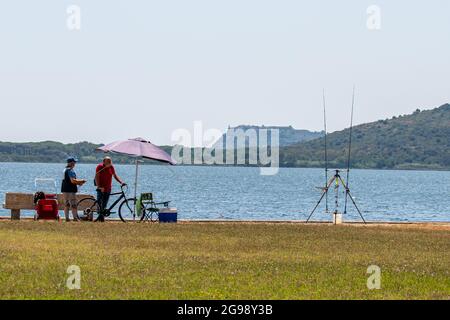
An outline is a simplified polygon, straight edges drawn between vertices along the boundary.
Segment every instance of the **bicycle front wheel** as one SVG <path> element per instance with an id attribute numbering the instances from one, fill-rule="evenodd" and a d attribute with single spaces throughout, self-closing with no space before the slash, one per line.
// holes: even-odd
<path id="1" fill-rule="evenodd" d="M 77 207 L 78 211 L 82 211 L 83 216 L 81 217 L 90 221 L 95 221 L 97 220 L 100 209 L 97 200 L 94 198 L 84 198 L 78 202 Z"/>
<path id="2" fill-rule="evenodd" d="M 143 220 L 144 216 L 145 215 L 138 216 L 135 211 L 136 201 L 136 199 L 132 198 L 128 198 L 130 199 L 125 199 L 121 204 L 119 208 L 119 215 L 120 219 L 124 222 L 139 222 Z"/>

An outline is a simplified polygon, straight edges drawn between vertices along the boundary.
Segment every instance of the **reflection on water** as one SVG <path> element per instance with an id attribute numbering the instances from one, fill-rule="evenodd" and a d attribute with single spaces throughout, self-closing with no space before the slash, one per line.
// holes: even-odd
<path id="1" fill-rule="evenodd" d="M 205 167 L 167 166 L 141 166 L 138 192 L 154 192 L 157 200 L 172 200 L 173 205 L 178 208 L 180 219 L 220 219 L 305 220 L 321 195 L 318 187 L 324 184 L 323 169 L 310 169 L 282 168 L 276 176 L 260 176 L 258 168 L 230 167 Z M 392 221 L 450 221 L 450 172 L 419 171 L 352 170 L 350 187 L 356 201 L 362 210 L 367 220 Z M 60 164 L 38 164 L 0 163 L 0 202 L 4 203 L 4 192 L 35 192 L 34 178 L 53 178 L 58 180 L 58 190 L 64 166 Z M 76 169 L 79 178 L 85 178 L 89 181 L 80 191 L 84 193 L 94 193 L 93 176 L 96 166 L 79 164 Z M 126 165 L 116 165 L 116 171 L 124 180 L 133 186 L 135 167 Z M 330 220 L 330 214 L 324 214 L 324 205 L 315 214 L 314 219 Z M 351 206 L 345 220 L 359 220 L 357 212 Z M 334 195 L 329 195 L 330 208 L 334 208 Z M 0 209 L 1 215 L 9 215 L 8 211 Z M 133 192 L 130 188 L 130 197 Z"/>

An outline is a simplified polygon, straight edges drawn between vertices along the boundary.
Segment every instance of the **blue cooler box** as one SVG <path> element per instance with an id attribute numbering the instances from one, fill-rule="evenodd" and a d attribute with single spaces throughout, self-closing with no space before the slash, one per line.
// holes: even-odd
<path id="1" fill-rule="evenodd" d="M 163 208 L 159 210 L 159 222 L 164 223 L 176 223 L 177 221 L 177 209 L 175 208 Z"/>

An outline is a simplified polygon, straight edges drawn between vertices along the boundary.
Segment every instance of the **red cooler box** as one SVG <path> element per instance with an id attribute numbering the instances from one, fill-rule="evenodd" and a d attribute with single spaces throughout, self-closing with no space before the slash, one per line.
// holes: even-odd
<path id="1" fill-rule="evenodd" d="M 37 201 L 36 208 L 36 212 L 35 219 L 38 220 L 42 219 L 45 220 L 59 220 L 59 208 L 58 202 L 56 198 L 56 195 L 45 195 L 45 199 L 41 199 Z"/>

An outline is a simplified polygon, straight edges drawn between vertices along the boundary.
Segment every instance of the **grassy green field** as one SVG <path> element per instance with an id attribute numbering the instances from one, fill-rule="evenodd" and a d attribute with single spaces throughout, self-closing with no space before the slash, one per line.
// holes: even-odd
<path id="1" fill-rule="evenodd" d="M 151 224 L 94 223 L 12 222 L 0 222 L 0 299 L 71 299 L 75 298 L 88 299 L 398 299 L 450 299 L 450 229 L 409 228 L 403 227 L 310 225 L 298 224 L 192 223 L 167 225 Z M 81 290 L 70 290 L 66 287 L 67 269 L 71 265 L 78 265 L 81 270 Z M 381 290 L 367 289 L 367 269 L 371 264 L 381 267 Z"/>

